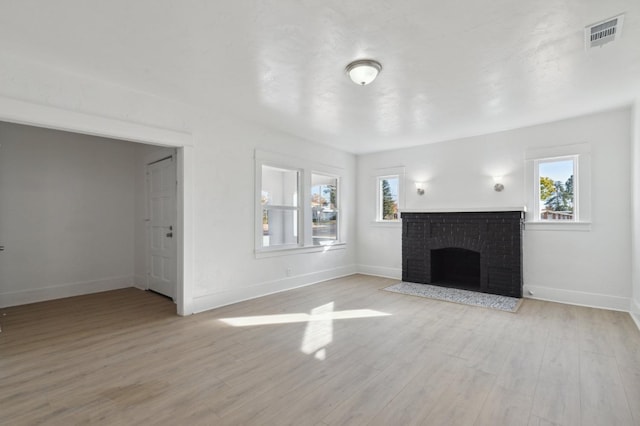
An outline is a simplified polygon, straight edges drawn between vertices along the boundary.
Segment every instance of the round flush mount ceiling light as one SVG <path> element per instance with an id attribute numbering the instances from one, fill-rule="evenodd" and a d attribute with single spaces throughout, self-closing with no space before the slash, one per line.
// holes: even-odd
<path id="1" fill-rule="evenodd" d="M 352 62 L 346 67 L 346 71 L 350 78 L 355 84 L 362 85 L 367 85 L 374 81 L 377 76 L 382 69 L 382 67 L 380 63 L 374 60 L 365 59 L 363 60 L 359 60 Z"/>

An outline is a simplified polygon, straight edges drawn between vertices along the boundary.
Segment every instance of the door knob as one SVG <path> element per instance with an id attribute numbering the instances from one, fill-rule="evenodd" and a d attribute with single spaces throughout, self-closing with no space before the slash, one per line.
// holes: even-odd
<path id="1" fill-rule="evenodd" d="M 5 250 L 5 246 L 0 246 L 0 252 Z"/>
<path id="2" fill-rule="evenodd" d="M 166 237 L 171 238 L 173 237 L 173 233 L 171 232 L 170 232 L 166 234 Z"/>

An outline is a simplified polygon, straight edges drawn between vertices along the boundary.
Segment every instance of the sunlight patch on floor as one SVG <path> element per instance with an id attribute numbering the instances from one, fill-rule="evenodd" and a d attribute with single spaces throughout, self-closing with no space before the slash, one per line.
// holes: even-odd
<path id="1" fill-rule="evenodd" d="M 313 354 L 318 359 L 323 361 L 326 357 L 326 351 L 325 347 L 333 341 L 333 320 L 327 317 L 334 313 L 334 302 L 329 303 L 312 309 L 311 316 L 320 316 L 327 319 L 316 321 L 310 321 L 307 325 L 304 334 L 301 346 L 301 351 L 308 355 Z"/>
<path id="2" fill-rule="evenodd" d="M 220 319 L 221 322 L 236 327 L 283 324 L 309 322 L 333 320 L 354 319 L 376 317 L 390 316 L 391 314 L 375 310 L 365 309 L 324 312 L 316 314 L 312 313 L 316 308 L 313 309 L 311 314 L 303 313 L 281 314 L 227 318 Z"/>
<path id="3" fill-rule="evenodd" d="M 338 311 L 334 311 L 335 304 L 333 301 L 312 309 L 309 313 L 301 313 L 281 314 L 227 318 L 221 318 L 220 321 L 230 326 L 237 327 L 300 323 L 307 323 L 302 339 L 300 351 L 307 355 L 312 355 L 316 360 L 324 361 L 327 357 L 327 348 L 333 341 L 333 321 L 338 320 L 368 318 L 390 316 L 390 313 L 367 309 L 362 309 Z"/>

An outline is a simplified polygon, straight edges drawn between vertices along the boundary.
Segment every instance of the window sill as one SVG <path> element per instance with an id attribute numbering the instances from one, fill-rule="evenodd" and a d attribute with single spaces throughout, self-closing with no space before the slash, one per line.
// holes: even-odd
<path id="1" fill-rule="evenodd" d="M 578 222 L 553 222 L 534 221 L 530 222 L 525 222 L 525 231 L 577 231 L 586 232 L 591 231 L 591 222 L 586 222 L 582 221 Z"/>
<path id="2" fill-rule="evenodd" d="M 255 250 L 255 256 L 257 259 L 292 255 L 324 252 L 328 251 L 346 249 L 346 243 L 342 242 L 338 242 L 333 244 L 301 247 L 283 248 L 263 249 Z"/>
<path id="3" fill-rule="evenodd" d="M 370 225 L 377 227 L 392 227 L 390 228 L 400 227 L 402 223 L 401 220 L 393 221 L 381 221 L 377 220 L 379 221 L 373 221 Z"/>

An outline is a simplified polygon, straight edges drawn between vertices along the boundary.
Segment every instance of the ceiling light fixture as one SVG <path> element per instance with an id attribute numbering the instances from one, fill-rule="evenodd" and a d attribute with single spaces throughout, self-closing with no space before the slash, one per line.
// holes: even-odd
<path id="1" fill-rule="evenodd" d="M 367 85 L 374 81 L 377 76 L 382 69 L 382 67 L 380 63 L 374 60 L 365 59 L 354 61 L 347 65 L 346 71 L 350 78 L 355 84 L 362 85 Z"/>

